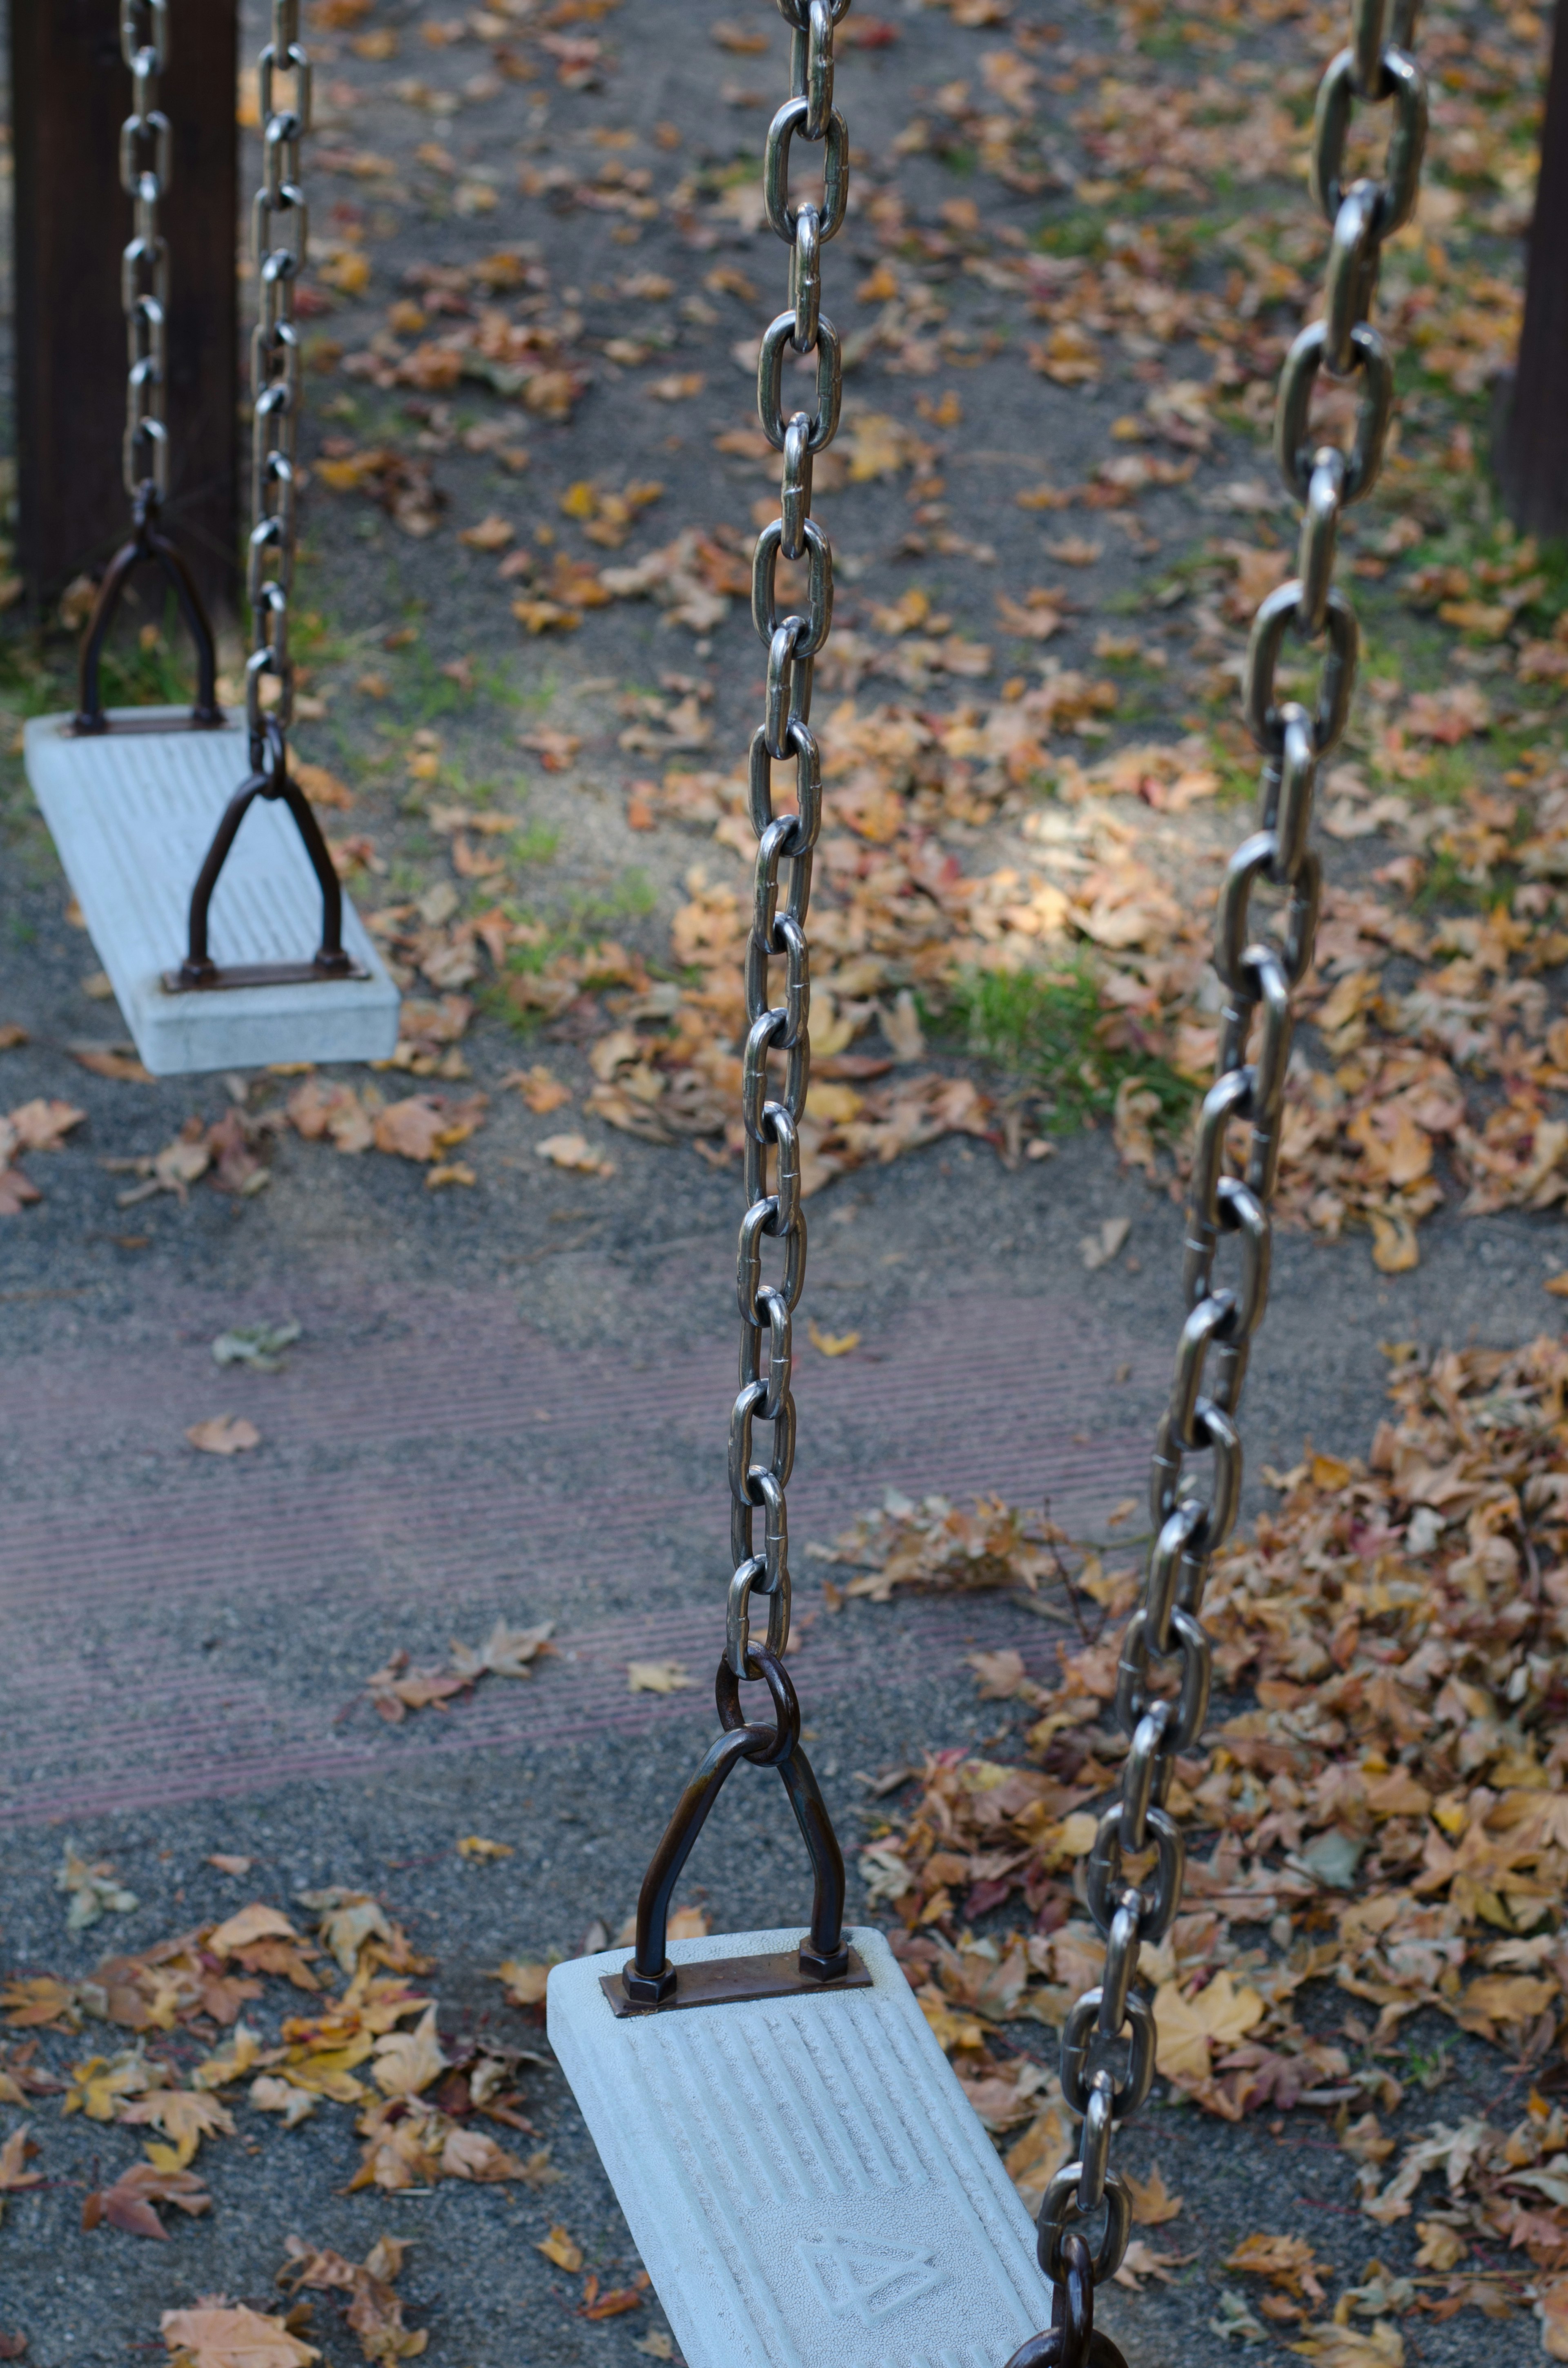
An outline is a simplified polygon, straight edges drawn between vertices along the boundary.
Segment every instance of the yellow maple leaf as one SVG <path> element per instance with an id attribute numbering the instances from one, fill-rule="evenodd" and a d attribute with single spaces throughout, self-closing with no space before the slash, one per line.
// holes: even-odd
<path id="1" fill-rule="evenodd" d="M 1131 2173 L 1124 2174 L 1132 2203 L 1134 2223 L 1143 2226 L 1157 2226 L 1179 2216 L 1183 2207 L 1183 2198 L 1169 2194 L 1159 2166 L 1152 2166 L 1148 2180 L 1141 2180 Z"/>
<path id="2" fill-rule="evenodd" d="M 415 2096 L 449 2066 L 442 2053 L 437 2033 L 437 2009 L 431 2005 L 414 2032 L 393 2032 L 375 2042 L 374 2080 L 387 2096 Z"/>
<path id="3" fill-rule="evenodd" d="M 1266 2005 L 1257 1992 L 1245 1986 L 1236 1987 L 1227 1969 L 1221 1968 L 1205 1988 L 1190 1998 L 1174 1982 L 1163 1985 L 1156 1995 L 1155 2010 L 1158 2031 L 1157 2068 L 1164 2077 L 1204 2079 L 1210 2068 L 1210 2044 L 1223 2048 L 1235 2044 L 1263 2016 Z"/>
<path id="4" fill-rule="evenodd" d="M 557 2266 L 571 2274 L 581 2269 L 584 2258 L 581 2248 L 573 2240 L 562 2225 L 551 2226 L 546 2238 L 536 2245 L 536 2248 Z"/>

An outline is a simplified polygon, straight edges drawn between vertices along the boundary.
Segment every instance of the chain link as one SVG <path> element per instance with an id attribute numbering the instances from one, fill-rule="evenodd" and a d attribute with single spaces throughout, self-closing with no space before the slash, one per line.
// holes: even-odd
<path id="1" fill-rule="evenodd" d="M 841 398 L 841 345 L 821 306 L 821 253 L 844 222 L 850 170 L 846 124 L 834 106 L 834 32 L 850 0 L 778 0 L 792 35 L 791 95 L 772 119 L 765 142 L 764 188 L 769 222 L 790 249 L 790 306 L 767 326 L 758 356 L 757 397 L 761 427 L 782 457 L 779 517 L 759 534 L 753 567 L 753 620 L 767 653 L 765 720 L 754 733 L 749 755 L 750 815 L 758 838 L 752 918 L 744 965 L 747 1028 L 743 1064 L 745 1210 L 739 1245 L 740 1388 L 731 1417 L 729 1467 L 733 1516 L 725 1663 L 735 1677 L 757 1672 L 749 1658 L 752 1597 L 767 1598 L 768 1649 L 782 1655 L 790 1631 L 787 1491 L 796 1443 L 790 1338 L 807 1263 L 799 1138 L 810 1074 L 808 907 L 822 807 L 820 755 L 810 724 L 813 667 L 831 630 L 834 586 L 831 545 L 811 513 L 813 459 L 836 435 Z M 790 198 L 790 164 L 796 141 L 822 148 L 822 200 Z M 782 385 L 786 359 L 815 356 L 814 410 L 786 410 Z M 780 606 L 779 561 L 806 564 L 804 612 Z M 775 814 L 772 767 L 793 762 L 796 812 Z M 783 1271 L 778 1282 L 763 1279 L 764 1241 L 782 1244 Z M 754 1461 L 754 1427 L 762 1422 L 771 1432 L 767 1459 Z M 782 962 L 781 999 L 773 1002 L 770 963 Z M 758 1508 L 764 1516 L 760 1554 L 754 1528 Z"/>
<path id="2" fill-rule="evenodd" d="M 121 0 L 120 34 L 122 55 L 132 78 L 132 112 L 123 122 L 119 137 L 119 182 L 133 204 L 132 235 L 122 255 L 121 290 L 128 344 L 127 408 L 122 466 L 126 492 L 152 513 L 166 497 L 169 486 L 169 446 L 166 422 L 168 252 L 160 226 L 160 209 L 171 178 L 172 141 L 170 120 L 158 106 L 160 79 L 168 63 L 167 0 Z"/>
<path id="3" fill-rule="evenodd" d="M 1114 1709 L 1129 1743 L 1119 1800 L 1102 1815 L 1087 1869 L 1087 1906 L 1107 1946 L 1103 1977 L 1070 2011 L 1062 2032 L 1061 2075 L 1064 2101 L 1083 2122 L 1078 2157 L 1052 2179 L 1039 2213 L 1039 2259 L 1048 2279 L 1064 2283 L 1064 2243 L 1103 2213 L 1089 2249 L 1096 2283 L 1120 2266 L 1131 2226 L 1131 2196 L 1108 2160 L 1113 2133 L 1142 2105 L 1154 2071 L 1155 2034 L 1152 1999 L 1135 1985 L 1140 1949 L 1168 1932 L 1181 1900 L 1185 1851 L 1181 1832 L 1166 1807 L 1177 1756 L 1198 1744 L 1207 1717 L 1212 1656 L 1199 1617 L 1210 1562 L 1238 1514 L 1242 1456 L 1236 1416 L 1249 1348 L 1267 1297 L 1274 1188 L 1292 1023 L 1291 995 L 1311 964 L 1322 880 L 1318 857 L 1307 843 L 1318 768 L 1344 735 L 1354 683 L 1359 637 L 1352 606 L 1332 582 L 1340 516 L 1375 484 L 1385 452 L 1394 393 L 1391 360 L 1369 318 L 1383 241 L 1414 214 L 1426 131 L 1426 82 L 1410 51 L 1418 0 L 1352 0 L 1352 39 L 1324 75 L 1313 128 L 1312 188 L 1332 224 L 1324 317 L 1298 336 L 1281 370 L 1274 450 L 1287 490 L 1303 505 L 1297 576 L 1265 599 L 1252 627 L 1242 685 L 1245 722 L 1263 757 L 1260 826 L 1232 856 L 1217 911 L 1214 965 L 1226 992 L 1216 1076 L 1198 1119 L 1183 1275 L 1187 1305 L 1169 1405 L 1158 1429 L 1151 1478 L 1153 1540 L 1142 1606 L 1131 1618 L 1120 1650 Z M 1341 169 L 1355 101 L 1392 104 L 1393 122 L 1383 178 L 1344 183 Z M 1357 387 L 1358 408 L 1350 451 L 1314 443 L 1308 429 L 1312 388 L 1320 369 Z M 1312 705 L 1277 696 L 1276 673 L 1287 633 L 1324 648 L 1318 689 Z M 1257 924 L 1250 899 L 1261 881 L 1283 898 L 1272 939 Z M 1236 1121 L 1250 1127 L 1244 1176 L 1225 1173 L 1228 1135 Z M 1215 1280 L 1223 1238 L 1238 1237 L 1239 1273 L 1233 1288 Z M 1210 1458 L 1208 1496 L 1196 1494 L 1185 1476 L 1187 1458 Z M 1124 1860 L 1153 1857 L 1148 1872 L 1130 1880 Z"/>
<path id="4" fill-rule="evenodd" d="M 307 255 L 309 222 L 300 163 L 301 142 L 311 129 L 311 66 L 299 40 L 299 0 L 271 0 L 271 37 L 260 51 L 257 85 L 265 170 L 253 211 L 258 313 L 252 340 L 253 441 L 253 524 L 249 546 L 247 589 L 253 616 L 253 646 L 246 675 L 246 716 L 254 767 L 260 768 L 267 743 L 260 694 L 264 677 L 275 677 L 280 692 L 271 718 L 279 736 L 292 721 L 293 675 L 289 648 L 289 612 L 296 552 L 297 438 L 301 367 L 294 294 Z M 290 102 L 282 105 L 277 85 L 281 76 L 290 85 Z"/>

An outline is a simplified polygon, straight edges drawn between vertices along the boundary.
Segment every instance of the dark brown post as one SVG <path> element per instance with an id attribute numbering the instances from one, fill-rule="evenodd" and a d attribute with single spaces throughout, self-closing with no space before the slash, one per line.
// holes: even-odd
<path id="1" fill-rule="evenodd" d="M 31 602 L 42 606 L 84 569 L 97 572 L 129 529 L 120 457 L 125 405 L 126 345 L 119 294 L 120 252 L 130 234 L 131 203 L 119 186 L 118 131 L 130 108 L 131 81 L 119 51 L 119 0 L 11 0 L 12 116 L 16 153 L 16 258 L 20 564 Z M 182 548 L 216 622 L 235 615 L 238 432 L 236 0 L 170 0 L 170 55 L 160 100 L 173 125 L 173 172 L 163 219 L 171 258 L 168 413 L 173 461 L 166 526 Z"/>
<path id="2" fill-rule="evenodd" d="M 1522 530 L 1555 539 L 1568 535 L 1568 8 L 1558 6 L 1543 128 L 1540 177 L 1528 251 L 1526 304 L 1517 368 L 1495 455 L 1498 476 L 1509 512 Z"/>

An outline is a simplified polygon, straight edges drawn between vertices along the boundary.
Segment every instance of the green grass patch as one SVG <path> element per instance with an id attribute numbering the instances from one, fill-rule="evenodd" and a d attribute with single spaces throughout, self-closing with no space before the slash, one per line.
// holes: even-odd
<path id="1" fill-rule="evenodd" d="M 1057 971 L 967 971 L 952 989 L 947 1013 L 934 1024 L 962 1031 L 971 1052 L 1029 1081 L 1050 1097 L 1044 1122 L 1052 1133 L 1072 1133 L 1089 1123 L 1110 1119 L 1119 1087 L 1132 1077 L 1155 1093 L 1160 1104 L 1158 1129 L 1168 1135 L 1180 1132 L 1196 1099 L 1197 1089 L 1161 1059 L 1107 1044 L 1096 973 L 1090 959 L 1082 955 L 1069 966 Z"/>

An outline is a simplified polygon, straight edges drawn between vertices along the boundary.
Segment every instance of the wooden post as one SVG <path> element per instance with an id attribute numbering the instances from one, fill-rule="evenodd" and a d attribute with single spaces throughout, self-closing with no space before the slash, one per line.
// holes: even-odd
<path id="1" fill-rule="evenodd" d="M 1558 7 L 1542 134 L 1540 178 L 1528 248 L 1526 305 L 1517 366 L 1494 458 L 1508 513 L 1523 530 L 1546 538 L 1568 537 L 1568 8 Z"/>
<path id="2" fill-rule="evenodd" d="M 119 289 L 121 251 L 131 233 L 131 202 L 119 185 L 118 132 L 130 109 L 131 80 L 119 50 L 119 0 L 11 0 L 12 118 L 16 153 L 16 259 L 20 565 L 32 604 L 46 607 L 77 574 L 98 571 L 129 528 L 121 464 L 127 359 Z M 236 0 L 171 0 L 169 63 L 160 98 L 173 128 L 173 174 L 162 220 L 171 264 L 168 403 L 172 466 L 166 524 L 186 555 L 216 624 L 236 615 L 238 404 Z"/>

